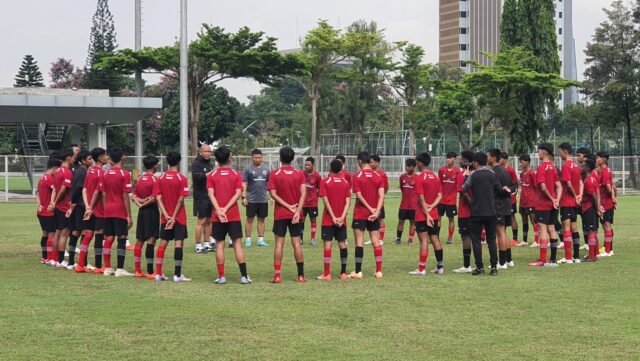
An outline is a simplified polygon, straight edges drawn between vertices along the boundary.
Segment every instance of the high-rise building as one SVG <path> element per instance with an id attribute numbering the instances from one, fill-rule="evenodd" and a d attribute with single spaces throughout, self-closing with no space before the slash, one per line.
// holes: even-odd
<path id="1" fill-rule="evenodd" d="M 577 80 L 577 69 L 575 40 L 573 36 L 572 7 L 572 0 L 555 0 L 555 15 L 558 47 L 558 51 L 561 65 L 561 76 L 566 79 L 571 80 Z M 559 105 L 562 109 L 567 105 L 576 103 L 579 99 L 578 92 L 576 87 L 572 87 L 565 90 L 560 94 Z"/>

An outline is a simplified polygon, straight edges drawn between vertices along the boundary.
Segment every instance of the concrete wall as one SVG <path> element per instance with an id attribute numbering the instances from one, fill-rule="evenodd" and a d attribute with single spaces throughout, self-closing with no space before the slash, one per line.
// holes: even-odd
<path id="1" fill-rule="evenodd" d="M 88 96 L 109 97 L 109 89 L 79 89 L 75 90 L 71 89 L 61 89 L 41 87 L 29 87 L 27 88 L 0 88 L 0 95 L 23 95 L 46 96 L 52 96 L 56 95 L 61 96 Z"/>

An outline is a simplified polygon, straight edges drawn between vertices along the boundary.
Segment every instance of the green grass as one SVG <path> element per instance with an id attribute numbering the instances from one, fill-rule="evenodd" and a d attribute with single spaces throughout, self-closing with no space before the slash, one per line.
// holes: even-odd
<path id="1" fill-rule="evenodd" d="M 537 249 L 519 248 L 514 251 L 516 268 L 491 277 L 476 278 L 449 272 L 461 265 L 461 248 L 457 235 L 455 244 L 445 246 L 446 275 L 411 278 L 406 273 L 416 267 L 418 247 L 393 246 L 397 197 L 387 203 L 388 227 L 383 280 L 370 278 L 374 265 L 372 248 L 365 248 L 365 280 L 322 283 L 311 279 L 322 270 L 322 247 L 304 246 L 308 284 L 296 284 L 291 246 L 286 245 L 282 285 L 267 283 L 272 274 L 272 247 L 265 249 L 252 248 L 247 251 L 249 272 L 255 283 L 249 287 L 236 284 L 239 274 L 231 252 L 227 250 L 227 276 L 231 283 L 225 286 L 212 286 L 215 267 L 214 255 L 194 255 L 192 241 L 188 243 L 183 272 L 194 279 L 191 284 L 156 283 L 148 280 L 112 278 L 53 269 L 36 263 L 39 257 L 39 233 L 33 203 L 3 204 L 0 213 L 3 225 L 0 234 L 0 310 L 0 360 L 62 359 L 67 360 L 158 360 L 250 359 L 255 360 L 347 359 L 432 360 L 511 360 L 515 359 L 614 360 L 640 359 L 640 324 L 638 254 L 637 210 L 640 205 L 640 197 L 623 197 L 616 218 L 615 256 L 593 264 L 568 265 L 555 269 L 530 269 L 525 264 L 537 257 Z M 173 269 L 172 250 L 167 253 L 166 267 L 168 275 Z M 339 270 L 337 251 L 334 251 L 333 271 Z M 349 270 L 353 264 L 353 242 L 350 242 Z M 127 267 L 132 270 L 133 256 L 128 252 Z M 191 219 L 189 231 L 193 235 L 194 225 Z M 431 254 L 428 267 L 434 266 Z"/>
<path id="2" fill-rule="evenodd" d="M 28 177 L 24 176 L 11 176 L 7 179 L 9 179 L 9 192 L 16 192 L 23 193 L 28 192 L 30 193 L 32 189 Z M 0 180 L 0 187 L 3 192 L 5 189 L 5 181 L 3 176 Z"/>

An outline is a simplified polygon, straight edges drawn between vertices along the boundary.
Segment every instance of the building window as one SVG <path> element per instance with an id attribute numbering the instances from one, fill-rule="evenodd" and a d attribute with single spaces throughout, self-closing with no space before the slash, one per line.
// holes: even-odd
<path id="1" fill-rule="evenodd" d="M 465 68 L 467 65 L 468 64 L 464 61 L 460 61 L 460 66 L 461 68 Z"/>
<path id="2" fill-rule="evenodd" d="M 559 100 L 562 100 L 563 96 L 563 95 L 561 92 L 559 95 Z"/>
<path id="3" fill-rule="evenodd" d="M 466 51 L 467 49 L 467 44 L 460 44 L 460 50 L 462 51 Z"/>
<path id="4" fill-rule="evenodd" d="M 561 51 L 562 51 L 562 44 L 559 44 L 558 46 L 558 50 Z"/>
<path id="5" fill-rule="evenodd" d="M 465 27 L 461 28 L 460 29 L 460 34 L 464 34 L 463 35 L 467 34 L 467 28 Z"/>
<path id="6" fill-rule="evenodd" d="M 460 13 L 460 17 L 463 18 L 467 18 L 467 12 L 465 11 L 461 11 Z"/>
<path id="7" fill-rule="evenodd" d="M 558 16 L 561 20 L 563 17 L 563 13 L 561 12 L 560 11 Z"/>
<path id="8" fill-rule="evenodd" d="M 562 28 L 559 28 L 558 31 L 559 35 L 562 35 Z"/>

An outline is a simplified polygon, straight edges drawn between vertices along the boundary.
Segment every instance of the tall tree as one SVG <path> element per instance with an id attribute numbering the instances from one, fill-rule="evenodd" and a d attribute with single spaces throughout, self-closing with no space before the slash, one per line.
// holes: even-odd
<path id="1" fill-rule="evenodd" d="M 50 86 L 53 88 L 80 88 L 83 81 L 84 73 L 80 68 L 74 66 L 71 60 L 63 58 L 58 58 L 51 66 L 49 73 L 52 82 Z"/>
<path id="2" fill-rule="evenodd" d="M 543 73 L 547 73 L 560 74 L 561 69 L 557 41 L 555 15 L 555 0 L 521 0 L 518 5 L 521 7 L 519 22 L 521 25 L 520 30 L 520 45 L 526 50 L 532 53 L 529 66 L 536 71 Z"/>
<path id="3" fill-rule="evenodd" d="M 112 92 L 120 92 L 123 83 L 123 79 L 122 75 L 108 69 L 99 69 L 94 66 L 103 58 L 113 55 L 117 48 L 116 34 L 113 17 L 109 9 L 108 0 L 97 0 L 97 8 L 92 18 L 92 25 L 89 36 L 90 36 L 86 64 L 85 77 L 83 87 L 97 89 L 108 89 Z"/>
<path id="4" fill-rule="evenodd" d="M 24 57 L 21 65 L 15 78 L 15 82 L 14 87 L 44 87 L 43 78 L 38 66 L 32 55 L 28 54 L 24 56 Z"/>
<path id="5" fill-rule="evenodd" d="M 522 26 L 520 5 L 518 0 L 505 0 L 503 7 L 502 15 L 500 23 L 500 49 L 508 49 L 522 45 L 522 31 L 521 26 Z"/>

